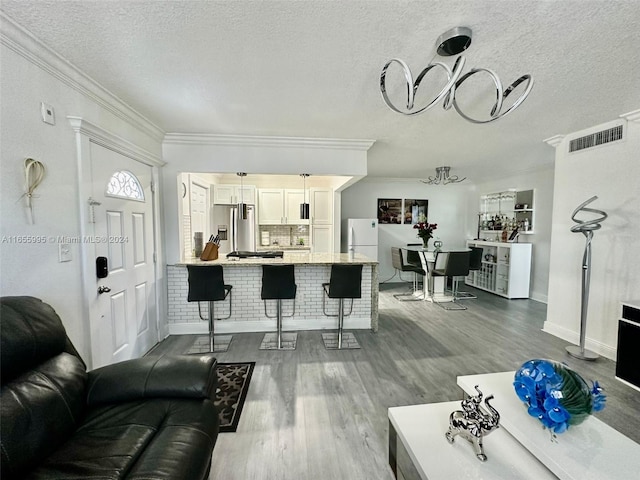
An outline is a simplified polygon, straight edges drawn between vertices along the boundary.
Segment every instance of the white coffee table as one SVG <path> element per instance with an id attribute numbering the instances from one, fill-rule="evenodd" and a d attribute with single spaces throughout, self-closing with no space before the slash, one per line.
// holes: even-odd
<path id="1" fill-rule="evenodd" d="M 528 414 L 527 410 L 515 393 L 513 386 L 514 372 L 497 373 L 463 376 L 458 377 L 457 383 L 468 394 L 477 394 L 473 386 L 478 385 L 485 397 L 492 394 L 496 397 L 491 403 L 501 415 L 500 422 L 501 427 L 508 432 L 559 478 L 563 480 L 627 480 L 640 478 L 640 445 L 591 415 L 580 425 L 572 426 L 564 433 L 557 435 L 557 442 L 551 442 L 550 431 L 543 429 L 539 421 Z M 639 412 L 629 412 L 631 416 Z"/>
<path id="2" fill-rule="evenodd" d="M 398 480 L 494 480 L 529 479 L 533 480 L 556 479 L 554 475 L 503 428 L 499 428 L 484 438 L 484 451 L 488 458 L 486 462 L 481 462 L 476 458 L 472 445 L 458 436 L 453 444 L 449 444 L 445 437 L 449 422 L 449 416 L 452 411 L 459 410 L 461 406 L 459 401 L 388 408 L 389 428 L 389 463 L 394 474 Z"/>

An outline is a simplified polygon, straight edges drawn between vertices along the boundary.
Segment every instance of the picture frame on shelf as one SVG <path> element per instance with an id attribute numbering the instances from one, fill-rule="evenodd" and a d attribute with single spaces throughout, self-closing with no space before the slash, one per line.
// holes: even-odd
<path id="1" fill-rule="evenodd" d="M 379 198 L 377 201 L 377 216 L 379 224 L 402 224 L 402 199 L 391 199 Z"/>
<path id="2" fill-rule="evenodd" d="M 428 200 L 424 199 L 404 199 L 403 216 L 403 224 L 416 224 L 422 222 L 426 222 L 428 218 Z"/>

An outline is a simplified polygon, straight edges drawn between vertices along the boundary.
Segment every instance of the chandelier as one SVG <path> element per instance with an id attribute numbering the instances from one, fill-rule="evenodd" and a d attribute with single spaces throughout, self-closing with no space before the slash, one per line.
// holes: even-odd
<path id="1" fill-rule="evenodd" d="M 518 107 L 528 96 L 533 86 L 533 80 L 530 74 L 523 75 L 517 79 L 504 91 L 500 80 L 496 73 L 487 68 L 473 68 L 462 76 L 462 72 L 465 62 L 465 57 L 461 55 L 455 61 L 453 70 L 446 64 L 439 62 L 430 63 L 419 74 L 415 80 L 407 64 L 402 60 L 395 58 L 391 59 L 384 65 L 380 77 L 380 88 L 383 99 L 387 106 L 392 110 L 407 116 L 422 113 L 442 101 L 444 110 L 449 110 L 452 106 L 462 117 L 471 122 L 479 124 L 492 122 L 507 115 Z M 455 98 L 456 91 L 470 77 L 481 72 L 487 74 L 494 83 L 496 99 L 487 119 L 476 119 L 469 116 L 462 111 Z M 471 43 L 472 31 L 467 27 L 456 27 L 441 35 L 437 41 L 437 53 L 441 56 L 451 56 L 459 54 L 468 48 Z M 414 101 L 416 93 L 422 81 L 427 73 L 434 68 L 439 68 L 444 70 L 447 76 L 447 82 L 434 99 L 424 106 L 415 109 Z M 398 108 L 392 103 L 387 94 L 386 83 L 387 70 L 392 63 L 397 63 L 403 71 L 407 90 L 406 109 Z M 522 82 L 526 82 L 525 90 L 513 104 L 503 111 L 503 102 Z"/>
<path id="2" fill-rule="evenodd" d="M 433 185 L 437 185 L 441 184 L 445 185 L 451 183 L 459 183 L 465 180 L 467 178 L 465 177 L 461 179 L 456 175 L 450 177 L 450 167 L 448 166 L 436 167 L 436 177 L 429 176 L 427 180 L 421 180 L 422 183 Z"/>

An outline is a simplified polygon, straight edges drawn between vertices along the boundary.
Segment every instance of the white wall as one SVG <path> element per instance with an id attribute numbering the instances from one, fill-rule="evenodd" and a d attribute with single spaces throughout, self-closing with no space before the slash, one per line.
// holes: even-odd
<path id="1" fill-rule="evenodd" d="M 82 313 L 82 286 L 79 244 L 71 244 L 72 262 L 58 263 L 58 245 L 55 238 L 60 235 L 76 237 L 80 234 L 76 142 L 75 135 L 67 120 L 67 115 L 80 116 L 158 155 L 161 151 L 160 143 L 131 125 L 115 114 L 115 108 L 105 108 L 70 86 L 76 80 L 88 83 L 73 71 L 74 80 L 58 78 L 51 64 L 39 66 L 34 63 L 43 58 L 56 61 L 52 54 L 3 19 L 2 30 L 19 43 L 10 48 L 3 39 L 0 52 L 2 63 L 0 78 L 1 115 L 0 136 L 2 140 L 0 150 L 0 233 L 2 237 L 0 248 L 0 295 L 28 295 L 35 296 L 52 305 L 61 317 L 71 339 L 85 360 L 90 361 L 88 320 Z M 27 156 L 45 163 L 46 177 L 38 189 L 34 200 L 35 224 L 28 224 L 22 196 L 24 183 L 23 162 Z M 54 106 L 56 122 L 54 126 L 43 123 L 40 117 L 40 101 L 44 101 Z M 39 236 L 46 240 L 41 243 L 14 243 L 11 239 L 15 236 Z M 15 50 L 27 52 L 27 47 L 40 56 L 29 60 Z"/>
<path id="2" fill-rule="evenodd" d="M 569 140 L 611 126 L 603 125 L 565 137 L 556 148 L 556 159 L 548 309 L 544 330 L 575 343 L 579 343 L 582 258 L 586 240 L 582 234 L 569 232 L 572 225 L 571 214 L 578 205 L 595 194 L 599 197 L 590 207 L 606 211 L 609 216 L 602 224 L 602 228 L 595 232 L 592 244 L 591 286 L 588 307 L 587 348 L 614 359 L 617 341 L 617 322 L 621 313 L 620 301 L 640 298 L 640 162 L 637 155 L 640 150 L 640 123 L 629 121 L 625 140 L 571 154 L 567 153 Z M 594 218 L 587 213 L 579 217 L 584 220 Z"/>
<path id="3" fill-rule="evenodd" d="M 520 235 L 519 242 L 524 243 L 532 243 L 532 265 L 530 289 L 530 298 L 546 303 L 548 299 L 549 262 L 551 235 L 551 222 L 553 202 L 554 171 L 552 167 L 532 171 L 508 177 L 501 178 L 477 184 L 477 195 L 475 201 L 474 208 L 478 208 L 480 195 L 504 191 L 511 189 L 520 190 L 534 190 L 534 234 L 526 235 Z M 549 155 L 554 155 L 551 148 Z M 474 217 L 474 222 L 478 219 Z"/>
<path id="4" fill-rule="evenodd" d="M 364 179 L 342 192 L 342 220 L 350 218 L 377 218 L 377 198 L 428 199 L 428 222 L 439 224 L 432 240 L 441 239 L 445 248 L 456 248 L 465 246 L 465 241 L 476 236 L 468 219 L 475 216 L 475 210 L 470 211 L 471 204 L 469 200 L 474 190 L 472 184 L 427 185 L 416 180 L 375 178 Z M 402 247 L 409 243 L 417 243 L 421 241 L 412 225 L 394 225 L 387 224 L 379 226 L 378 245 L 379 277 L 381 282 L 390 279 L 394 273 L 391 261 L 391 247 Z M 397 275 L 392 281 L 399 281 Z"/>

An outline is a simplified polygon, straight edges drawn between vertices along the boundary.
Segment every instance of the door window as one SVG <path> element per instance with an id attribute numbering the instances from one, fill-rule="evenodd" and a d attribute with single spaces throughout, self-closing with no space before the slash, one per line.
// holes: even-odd
<path id="1" fill-rule="evenodd" d="M 106 195 L 108 196 L 133 200 L 144 202 L 145 201 L 143 188 L 135 175 L 127 170 L 122 170 L 114 173 L 109 180 L 106 191 Z"/>

